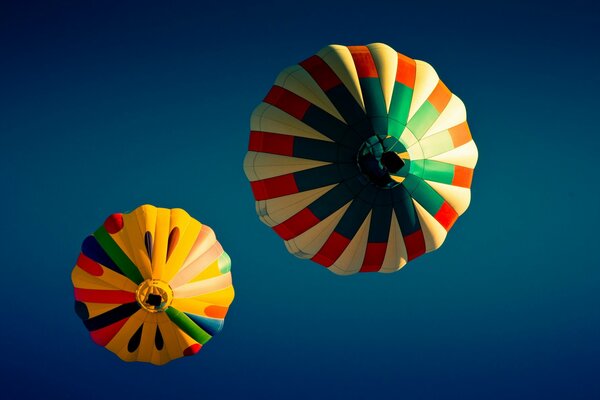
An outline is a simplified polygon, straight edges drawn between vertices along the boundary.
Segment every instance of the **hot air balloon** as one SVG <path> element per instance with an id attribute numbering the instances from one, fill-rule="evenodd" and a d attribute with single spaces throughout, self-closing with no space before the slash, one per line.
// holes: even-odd
<path id="1" fill-rule="evenodd" d="M 231 260 L 217 240 L 211 228 L 198 222 L 182 209 L 166 209 L 144 204 L 130 213 L 110 215 L 101 227 L 83 241 L 81 252 L 72 273 L 75 298 L 75 310 L 88 330 L 93 341 L 113 352 L 125 361 L 140 361 L 160 365 L 180 357 L 196 354 L 207 341 L 222 329 L 225 316 L 234 297 L 230 268 Z"/>
<path id="2" fill-rule="evenodd" d="M 439 248 L 452 226 L 469 205 L 471 181 L 478 154 L 466 121 L 466 110 L 461 100 L 449 91 L 429 64 L 406 57 L 385 44 L 378 43 L 365 46 L 330 45 L 298 64 L 283 70 L 262 102 L 252 113 L 249 149 L 244 161 L 244 171 L 250 182 L 259 218 L 283 239 L 289 252 L 300 258 L 310 259 L 336 273 L 345 275 L 360 272 L 394 272 L 416 257 Z"/>

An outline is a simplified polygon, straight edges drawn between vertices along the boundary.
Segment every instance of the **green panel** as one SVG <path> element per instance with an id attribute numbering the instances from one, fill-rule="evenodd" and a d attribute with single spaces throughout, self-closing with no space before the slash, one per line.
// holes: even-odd
<path id="1" fill-rule="evenodd" d="M 123 273 L 126 276 L 132 281 L 137 284 L 143 283 L 144 279 L 139 270 L 135 265 L 112 238 L 103 225 L 94 232 L 94 236 L 100 245 L 112 260 L 119 268 Z"/>
<path id="2" fill-rule="evenodd" d="M 411 173 L 411 174 L 407 175 L 405 179 L 402 183 L 402 185 L 406 190 L 408 193 L 412 195 L 412 192 L 416 190 L 419 185 L 421 184 L 422 180 L 421 178 Z M 412 161 L 411 166 L 415 164 L 418 161 Z"/>
<path id="3" fill-rule="evenodd" d="M 423 179 L 447 184 L 451 184 L 454 176 L 454 165 L 442 162 L 431 160 L 425 160 Z"/>
<path id="4" fill-rule="evenodd" d="M 453 149 L 454 147 L 450 133 L 447 131 L 443 131 L 443 132 L 435 134 L 424 139 L 419 142 L 423 151 L 423 156 L 427 159 L 446 152 Z"/>
<path id="5" fill-rule="evenodd" d="M 394 86 L 394 89 L 390 106 L 389 115 L 396 120 L 402 125 L 405 126 L 407 122 L 408 115 L 413 94 L 413 89 L 408 87 L 403 84 L 396 82 Z"/>
<path id="6" fill-rule="evenodd" d="M 210 335 L 200 327 L 186 315 L 182 312 L 172 307 L 168 307 L 165 311 L 171 321 L 176 325 L 183 331 L 199 343 L 203 345 L 213 337 Z"/>
<path id="7" fill-rule="evenodd" d="M 410 120 L 407 125 L 408 127 L 417 139 L 421 139 L 427 131 L 433 124 L 439 115 L 437 109 L 430 103 L 426 101 L 413 116 Z"/>
<path id="8" fill-rule="evenodd" d="M 434 216 L 441 207 L 444 202 L 444 198 L 437 193 L 432 187 L 422 180 L 421 183 L 417 187 L 411 194 L 414 199 L 422 206 L 423 206 L 428 213 Z"/>
<path id="9" fill-rule="evenodd" d="M 382 117 L 388 115 L 379 78 L 361 78 L 360 81 L 361 89 L 365 105 L 366 111 L 368 117 L 375 117 L 377 116 Z"/>
<path id="10" fill-rule="evenodd" d="M 398 139 L 399 139 L 405 129 L 405 125 L 399 121 L 395 119 L 390 115 L 388 119 L 388 135 L 392 136 Z"/>
<path id="11" fill-rule="evenodd" d="M 425 167 L 425 163 L 424 160 L 411 160 L 410 167 L 410 174 L 414 175 L 419 178 L 423 176 L 424 171 Z"/>

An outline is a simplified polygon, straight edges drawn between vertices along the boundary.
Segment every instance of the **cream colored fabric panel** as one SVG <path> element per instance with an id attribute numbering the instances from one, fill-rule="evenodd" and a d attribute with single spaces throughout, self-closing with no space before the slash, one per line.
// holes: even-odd
<path id="1" fill-rule="evenodd" d="M 327 63 L 350 92 L 360 106 L 365 110 L 364 100 L 363 98 L 358 76 L 351 53 L 347 47 L 339 45 L 329 45 L 318 52 L 317 55 Z"/>
<path id="2" fill-rule="evenodd" d="M 340 256 L 329 268 L 334 273 L 342 275 L 347 275 L 357 273 L 361 268 L 364 258 L 368 241 L 369 230 L 372 213 L 371 211 L 365 219 L 357 232 Z"/>
<path id="3" fill-rule="evenodd" d="M 351 203 L 351 201 L 307 231 L 291 240 L 284 242 L 289 252 L 300 258 L 311 258 L 320 250 L 335 228 Z"/>
<path id="4" fill-rule="evenodd" d="M 465 121 L 466 121 L 466 109 L 463 102 L 456 96 L 453 93 L 448 104 L 440 114 L 438 118 L 428 130 L 422 138 L 425 138 L 458 125 Z"/>
<path id="5" fill-rule="evenodd" d="M 338 184 L 334 184 L 323 187 L 306 191 L 300 192 L 294 194 L 256 202 L 257 213 L 262 221 L 267 225 L 272 227 L 285 221 L 302 210 Z"/>
<path id="6" fill-rule="evenodd" d="M 413 200 L 421 226 L 424 238 L 426 248 L 426 252 L 430 252 L 440 247 L 444 241 L 447 235 L 446 229 L 432 216 L 415 200 Z"/>
<path id="7" fill-rule="evenodd" d="M 173 288 L 173 296 L 179 298 L 185 298 L 198 296 L 204 294 L 213 292 L 224 289 L 227 287 L 232 285 L 231 273 L 229 271 L 228 273 L 212 278 L 194 282 Z"/>
<path id="8" fill-rule="evenodd" d="M 409 112 L 408 119 L 409 121 L 424 103 L 435 88 L 439 80 L 438 76 L 432 66 L 425 62 L 419 60 L 415 60 L 416 64 L 416 73 L 414 90 Z"/>
<path id="9" fill-rule="evenodd" d="M 390 229 L 390 231 L 385 255 L 380 272 L 387 273 L 395 272 L 404 266 L 407 262 L 407 251 L 396 215 L 394 210 L 392 210 Z"/>
<path id="10" fill-rule="evenodd" d="M 471 196 L 471 192 L 469 188 L 460 187 L 437 182 L 426 180 L 429 185 L 446 200 L 451 207 L 460 215 L 464 213 L 470 204 Z"/>
<path id="11" fill-rule="evenodd" d="M 325 162 L 267 153 L 249 151 L 244 160 L 244 170 L 249 180 L 253 181 L 265 179 L 297 172 L 330 164 L 329 162 Z"/>
<path id="12" fill-rule="evenodd" d="M 251 118 L 251 130 L 284 134 L 288 135 L 332 142 L 333 141 L 292 116 L 277 108 L 266 103 L 262 103 L 253 111 Z"/>
<path id="13" fill-rule="evenodd" d="M 477 162 L 478 156 L 478 151 L 475 144 L 472 140 L 461 146 L 442 154 L 436 156 L 431 158 L 433 160 L 444 162 L 469 168 L 474 168 Z"/>
<path id="14" fill-rule="evenodd" d="M 386 111 L 389 112 L 392 96 L 394 90 L 398 59 L 398 53 L 390 47 L 381 43 L 374 43 L 367 46 L 373 58 L 379 77 L 386 106 Z"/>
<path id="15" fill-rule="evenodd" d="M 284 88 L 298 95 L 324 110 L 344 123 L 345 121 L 323 91 L 306 70 L 299 65 L 295 65 L 287 68 L 280 73 L 275 82 L 275 84 Z"/>
<path id="16" fill-rule="evenodd" d="M 173 289 L 186 284 L 196 277 L 205 270 L 215 263 L 216 260 L 223 254 L 224 250 L 219 242 L 215 241 L 212 246 L 203 253 L 185 268 L 179 270 L 177 274 L 168 282 Z"/>
<path id="17" fill-rule="evenodd" d="M 417 143 L 418 143 L 418 141 L 414 135 L 408 128 L 404 128 L 404 129 L 399 139 L 404 145 L 407 149 Z"/>

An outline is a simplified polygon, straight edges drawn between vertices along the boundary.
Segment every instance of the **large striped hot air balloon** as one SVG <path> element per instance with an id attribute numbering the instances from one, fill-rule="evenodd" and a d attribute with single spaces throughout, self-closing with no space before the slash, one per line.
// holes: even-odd
<path id="1" fill-rule="evenodd" d="M 230 259 L 217 240 L 212 229 L 191 217 L 183 209 L 167 209 L 144 205 L 127 214 L 113 214 L 92 234 L 83 241 L 81 253 L 72 272 L 72 279 L 75 290 L 75 309 L 95 342 L 113 352 L 126 361 L 141 361 L 161 365 L 173 359 L 194 354 L 222 328 L 225 316 L 234 296 L 230 270 Z"/>
<path id="2" fill-rule="evenodd" d="M 288 250 L 298 257 L 312 260 L 339 274 L 362 272 L 393 272 L 420 255 L 438 248 L 457 219 L 469 206 L 471 181 L 478 154 L 467 124 L 465 108 L 461 100 L 450 92 L 429 64 L 406 57 L 383 43 L 364 46 L 330 45 L 311 57 L 281 72 L 274 85 L 252 115 L 249 149 L 244 162 L 244 170 L 251 184 L 259 217 L 283 239 Z"/>

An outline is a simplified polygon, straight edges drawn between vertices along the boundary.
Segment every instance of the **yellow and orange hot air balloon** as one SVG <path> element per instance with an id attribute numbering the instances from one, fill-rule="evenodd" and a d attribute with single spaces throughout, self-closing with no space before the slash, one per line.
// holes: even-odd
<path id="1" fill-rule="evenodd" d="M 225 316 L 234 297 L 230 268 L 231 260 L 218 241 L 212 229 L 196 220 L 183 210 L 159 208 L 149 205 L 144 205 L 127 214 L 114 214 L 107 218 L 103 225 L 84 240 L 80 256 L 72 273 L 72 280 L 75 290 L 76 310 L 95 343 L 105 347 L 126 361 L 141 361 L 161 365 L 173 359 L 194 354 L 222 328 Z"/>

